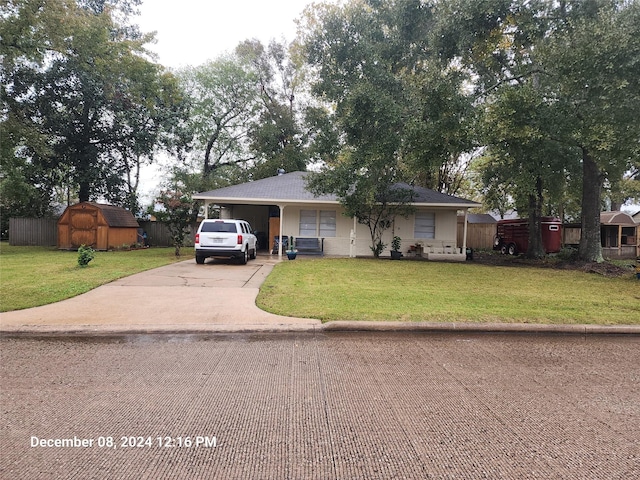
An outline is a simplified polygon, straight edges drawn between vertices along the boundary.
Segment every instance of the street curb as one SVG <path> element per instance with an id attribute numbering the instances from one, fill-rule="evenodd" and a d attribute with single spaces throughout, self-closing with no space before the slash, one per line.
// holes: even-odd
<path id="1" fill-rule="evenodd" d="M 456 323 L 452 322 L 446 323 L 422 322 L 381 322 L 365 321 L 361 322 L 353 321 L 337 321 L 323 324 L 323 330 L 328 331 L 403 331 L 426 332 L 461 332 L 476 333 L 482 332 L 491 333 L 563 333 L 584 335 L 589 334 L 640 334 L 640 326 L 630 325 L 557 324 L 501 323 Z"/>
<path id="2" fill-rule="evenodd" d="M 180 325 L 154 326 L 95 325 L 23 326 L 9 328 L 0 328 L 0 336 L 40 336 L 44 335 L 67 336 L 143 335 L 160 334 L 182 335 L 199 334 L 233 334 L 286 333 L 377 332 L 455 333 L 505 333 L 595 335 L 640 335 L 640 326 L 630 325 L 603 325 L 581 324 L 570 325 L 517 323 L 513 324 L 489 323 L 480 324 L 468 323 L 398 322 L 351 321 L 335 321 L 323 324 L 289 324 L 265 325 Z"/>

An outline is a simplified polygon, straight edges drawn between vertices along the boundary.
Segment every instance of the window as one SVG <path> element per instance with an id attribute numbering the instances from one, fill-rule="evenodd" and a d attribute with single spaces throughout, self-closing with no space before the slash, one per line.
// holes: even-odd
<path id="1" fill-rule="evenodd" d="M 313 237 L 317 236 L 317 210 L 301 210 L 300 215 L 299 236 L 306 237 Z"/>
<path id="2" fill-rule="evenodd" d="M 320 211 L 320 220 L 319 237 L 336 237 L 336 211 L 325 211 Z"/>
<path id="3" fill-rule="evenodd" d="M 423 212 L 417 212 L 415 215 L 414 238 L 419 239 L 431 239 L 435 238 L 435 213 Z"/>
<path id="4" fill-rule="evenodd" d="M 300 213 L 299 236 L 304 237 L 336 237 L 336 211 L 319 210 L 301 210 Z"/>

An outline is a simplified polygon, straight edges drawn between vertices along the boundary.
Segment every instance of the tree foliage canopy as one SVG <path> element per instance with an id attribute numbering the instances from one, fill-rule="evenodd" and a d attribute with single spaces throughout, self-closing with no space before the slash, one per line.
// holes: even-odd
<path id="1" fill-rule="evenodd" d="M 599 216 L 603 193 L 614 199 L 638 195 L 640 144 L 640 3 L 636 0 L 435 0 L 357 0 L 309 5 L 301 18 L 298 39 L 290 46 L 272 40 L 267 46 L 252 38 L 239 44 L 235 51 L 199 66 L 182 69 L 176 76 L 149 60 L 144 46 L 153 39 L 130 23 L 141 0 L 6 0 L 0 23 L 2 30 L 2 117 L 0 121 L 2 165 L 0 191 L 3 223 L 10 215 L 47 215 L 55 198 L 104 199 L 135 209 L 140 165 L 152 161 L 159 148 L 173 153 L 174 182 L 189 190 L 201 190 L 273 175 L 278 169 L 305 170 L 311 163 L 323 167 L 310 183 L 316 193 L 337 193 L 349 214 L 371 227 L 373 253 L 380 248 L 383 231 L 392 225 L 393 216 L 405 214 L 405 199 L 394 186 L 403 181 L 454 195 L 475 181 L 488 207 L 504 209 L 512 202 L 532 219 L 530 255 L 542 254 L 537 218 L 545 213 L 582 219 L 581 257 L 588 260 L 601 260 Z M 189 148 L 199 174 L 179 164 Z"/>
<path id="2" fill-rule="evenodd" d="M 582 239 L 580 253 L 584 260 L 601 260 L 599 215 L 603 185 L 616 185 L 637 157 L 640 132 L 636 120 L 640 111 L 640 63 L 638 5 L 636 1 L 597 0 L 556 2 L 541 0 L 523 3 L 506 0 L 475 2 L 471 0 L 455 0 L 441 3 L 439 52 L 442 57 L 463 65 L 473 74 L 480 108 L 484 111 L 487 134 L 483 139 L 491 158 L 501 163 L 488 165 L 485 174 L 513 187 L 506 192 L 517 198 L 529 198 L 529 216 L 540 216 L 542 203 L 557 205 L 555 213 L 564 210 L 567 186 L 580 185 L 572 196 L 581 195 Z"/>
<path id="3" fill-rule="evenodd" d="M 464 90 L 465 75 L 460 70 L 440 63 L 432 48 L 433 7 L 419 0 L 381 2 L 370 0 L 348 2 L 343 6 L 325 4 L 308 9 L 300 40 L 314 73 L 312 91 L 332 106 L 342 145 L 342 153 L 327 163 L 326 167 L 312 182 L 315 191 L 335 193 L 339 196 L 347 212 L 370 226 L 373 253 L 380 252 L 382 232 L 392 225 L 393 216 L 405 212 L 407 199 L 397 199 L 396 184 L 405 181 L 453 193 L 458 182 L 444 174 L 443 165 L 458 162 L 460 156 L 474 147 L 472 96 Z"/>
<path id="4" fill-rule="evenodd" d="M 0 125 L 3 142 L 3 209 L 19 199 L 4 196 L 16 190 L 8 187 L 22 181 L 33 186 L 32 194 L 40 199 L 40 210 L 52 203 L 56 192 L 84 201 L 102 198 L 136 210 L 136 192 L 140 162 L 150 161 L 156 147 L 178 148 L 184 144 L 180 123 L 186 112 L 182 94 L 174 77 L 158 65 L 147 60 L 144 46 L 153 37 L 141 35 L 136 28 L 123 23 L 140 1 L 92 1 L 76 2 L 69 0 L 35 2 L 12 0 L 1 20 L 7 41 L 3 43 L 2 97 L 4 117 Z"/>

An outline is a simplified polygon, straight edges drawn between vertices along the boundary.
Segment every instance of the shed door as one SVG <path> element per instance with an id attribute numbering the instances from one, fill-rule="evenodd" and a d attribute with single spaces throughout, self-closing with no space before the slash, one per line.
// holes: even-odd
<path id="1" fill-rule="evenodd" d="M 97 210 L 84 210 L 80 211 L 76 210 L 71 210 L 70 215 L 71 247 L 75 248 L 79 247 L 82 245 L 93 246 L 95 247 L 97 243 L 97 236 L 98 214 Z"/>

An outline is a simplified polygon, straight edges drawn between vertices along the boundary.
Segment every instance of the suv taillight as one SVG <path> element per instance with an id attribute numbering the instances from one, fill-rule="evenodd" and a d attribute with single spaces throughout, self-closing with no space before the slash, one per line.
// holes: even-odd
<path id="1" fill-rule="evenodd" d="M 243 243 L 243 237 L 242 235 L 238 235 L 237 238 L 237 244 L 240 245 Z"/>
<path id="2" fill-rule="evenodd" d="M 197 233 L 195 237 L 195 243 L 199 243 L 199 233 Z"/>

